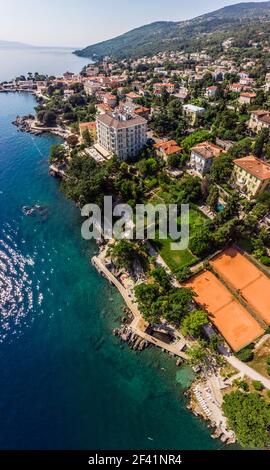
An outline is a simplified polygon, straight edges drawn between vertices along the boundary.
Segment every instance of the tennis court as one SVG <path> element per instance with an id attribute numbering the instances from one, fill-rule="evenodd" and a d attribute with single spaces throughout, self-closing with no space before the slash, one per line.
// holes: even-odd
<path id="1" fill-rule="evenodd" d="M 220 332 L 232 349 L 236 352 L 243 348 L 254 341 L 264 333 L 264 331 L 259 324 L 241 304 L 233 297 L 229 291 L 215 275 L 209 271 L 205 271 L 190 279 L 184 286 L 193 288 L 197 295 L 196 301 L 209 313 L 209 318 Z"/>
<path id="2" fill-rule="evenodd" d="M 226 250 L 219 255 L 210 263 L 218 274 L 235 289 L 250 306 L 258 316 L 264 320 L 266 324 L 270 325 L 270 279 L 262 272 L 250 261 L 235 248 L 231 248 Z"/>

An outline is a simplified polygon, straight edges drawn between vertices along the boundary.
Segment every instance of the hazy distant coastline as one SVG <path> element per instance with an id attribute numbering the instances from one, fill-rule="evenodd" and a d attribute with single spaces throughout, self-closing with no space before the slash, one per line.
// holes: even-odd
<path id="1" fill-rule="evenodd" d="M 85 58 L 81 58 L 73 54 L 74 48 L 70 47 L 45 47 L 33 46 L 17 42 L 0 41 L 0 82 L 10 80 L 17 76 L 26 75 L 30 72 L 34 73 L 37 72 L 50 75 L 61 75 L 66 71 L 77 73 L 80 72 L 84 65 L 85 65 L 91 61 Z"/>
<path id="2" fill-rule="evenodd" d="M 0 40 L 0 48 L 19 49 L 17 48 L 24 49 L 52 49 L 67 50 L 74 51 L 75 47 L 61 46 L 43 46 L 28 44 L 15 41 L 10 41 Z"/>

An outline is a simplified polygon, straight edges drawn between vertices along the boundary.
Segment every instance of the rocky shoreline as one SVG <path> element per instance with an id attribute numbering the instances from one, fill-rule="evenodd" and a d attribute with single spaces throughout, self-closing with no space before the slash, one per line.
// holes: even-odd
<path id="1" fill-rule="evenodd" d="M 36 121 L 34 116 L 17 116 L 15 120 L 11 123 L 17 127 L 19 131 L 29 133 L 37 136 L 46 133 L 50 133 L 58 136 L 63 138 L 64 139 L 68 136 L 68 132 L 67 129 L 58 127 L 42 127 L 38 125 Z"/>
<path id="2" fill-rule="evenodd" d="M 121 341 L 127 343 L 130 348 L 131 349 L 137 351 L 142 351 L 147 348 L 149 347 L 149 342 L 143 339 L 138 335 L 133 332 L 131 328 L 127 325 L 123 325 L 119 328 L 117 328 L 113 330 L 113 334 L 121 339 Z"/>
<path id="3" fill-rule="evenodd" d="M 17 127 L 19 131 L 33 134 L 34 135 L 40 135 L 44 132 L 41 130 L 36 130 L 32 129 L 30 122 L 31 120 L 33 123 L 34 119 L 35 118 L 28 116 L 17 116 L 15 120 L 15 121 L 12 122 L 13 125 Z"/>

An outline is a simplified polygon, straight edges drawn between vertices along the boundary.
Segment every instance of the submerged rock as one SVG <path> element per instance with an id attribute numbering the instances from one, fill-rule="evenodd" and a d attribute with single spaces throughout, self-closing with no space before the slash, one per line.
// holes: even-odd
<path id="1" fill-rule="evenodd" d="M 45 205 L 44 206 L 40 205 L 35 205 L 31 206 L 23 206 L 22 209 L 23 214 L 27 216 L 38 216 L 41 222 L 46 221 L 49 215 L 49 207 Z"/>

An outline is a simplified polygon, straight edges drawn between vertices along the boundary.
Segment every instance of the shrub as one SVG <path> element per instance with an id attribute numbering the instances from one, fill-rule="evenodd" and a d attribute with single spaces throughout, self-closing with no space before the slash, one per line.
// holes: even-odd
<path id="1" fill-rule="evenodd" d="M 253 350 L 252 346 L 248 346 L 236 354 L 236 357 L 243 362 L 248 362 L 252 361 L 254 357 Z"/>
<path id="2" fill-rule="evenodd" d="M 264 388 L 263 384 L 259 381 L 254 380 L 252 383 L 253 386 L 256 391 L 262 391 Z"/>
<path id="3" fill-rule="evenodd" d="M 269 266 L 270 268 L 270 257 L 266 256 L 262 256 L 260 259 L 260 262 L 266 266 Z"/>
<path id="4" fill-rule="evenodd" d="M 249 391 L 249 386 L 247 382 L 243 381 L 239 381 L 238 386 L 238 387 L 244 391 L 247 391 L 245 392 Z"/>

